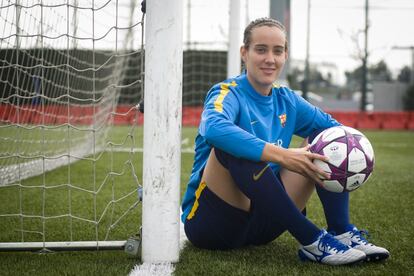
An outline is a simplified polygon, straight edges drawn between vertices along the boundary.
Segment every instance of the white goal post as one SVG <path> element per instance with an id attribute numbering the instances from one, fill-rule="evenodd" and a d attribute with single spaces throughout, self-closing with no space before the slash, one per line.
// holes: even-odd
<path id="1" fill-rule="evenodd" d="M 147 1 L 146 44 L 144 106 L 145 106 L 144 127 L 143 184 L 144 188 L 143 196 L 142 261 L 151 263 L 164 262 L 177 262 L 179 258 L 179 217 L 181 157 L 182 62 L 183 58 L 182 35 L 183 30 L 182 21 L 182 0 Z"/>

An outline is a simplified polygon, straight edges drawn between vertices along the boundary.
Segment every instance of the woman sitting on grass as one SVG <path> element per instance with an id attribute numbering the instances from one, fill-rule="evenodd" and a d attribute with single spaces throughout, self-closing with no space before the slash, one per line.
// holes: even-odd
<path id="1" fill-rule="evenodd" d="M 274 84 L 288 57 L 288 48 L 285 29 L 278 21 L 263 17 L 252 22 L 245 28 L 244 43 L 240 51 L 246 70 L 244 74 L 214 85 L 207 95 L 196 141 L 194 165 L 183 203 L 183 220 L 187 237 L 197 247 L 216 250 L 225 250 L 251 245 L 261 245 L 271 242 L 286 230 L 294 236 L 300 244 L 299 255 L 301 259 L 333 265 L 351 264 L 365 260 L 381 260 L 390 256 L 387 250 L 367 242 L 356 227 L 349 222 L 349 193 L 331 193 L 320 187 L 321 177 L 328 179 L 329 175 L 314 165 L 312 159 L 326 160 L 325 156 L 308 152 L 308 144 L 320 131 L 340 124 L 329 115 L 305 101 L 291 90 Z M 329 233 L 320 229 L 305 217 L 305 206 L 315 188 L 324 208 Z M 293 135 L 308 137 L 301 148 L 288 149 Z"/>

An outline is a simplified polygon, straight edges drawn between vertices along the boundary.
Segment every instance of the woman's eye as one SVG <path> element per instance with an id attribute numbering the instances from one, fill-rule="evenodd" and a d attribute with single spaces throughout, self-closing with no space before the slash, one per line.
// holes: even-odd
<path id="1" fill-rule="evenodd" d="M 277 49 L 275 50 L 274 51 L 275 56 L 276 55 L 280 55 L 283 54 L 284 50 L 283 52 L 283 49 Z"/>

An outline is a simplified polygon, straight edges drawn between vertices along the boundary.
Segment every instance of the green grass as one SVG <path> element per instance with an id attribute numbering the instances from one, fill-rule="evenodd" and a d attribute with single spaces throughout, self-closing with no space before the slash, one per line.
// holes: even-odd
<path id="1" fill-rule="evenodd" d="M 370 231 L 372 241 L 388 248 L 392 257 L 384 263 L 376 264 L 365 264 L 349 267 L 333 267 L 299 262 L 297 256 L 297 242 L 287 233 L 266 246 L 227 251 L 210 251 L 197 249 L 189 243 L 181 253 L 180 261 L 176 266 L 176 275 L 349 275 L 409 275 L 414 268 L 414 234 L 414 194 L 413 190 L 414 178 L 414 132 L 365 132 L 373 145 L 376 156 L 376 167 L 373 175 L 367 184 L 351 194 L 351 219 L 357 225 Z M 61 252 L 47 254 L 0 252 L 0 275 L 126 275 L 138 261 L 120 251 L 98 252 Z M 72 213 L 87 218 L 93 218 L 95 205 L 99 215 L 112 193 L 111 188 L 112 183 L 116 183 L 117 197 L 134 185 L 128 160 L 131 156 L 127 153 L 117 153 L 113 155 L 107 153 L 98 161 L 80 161 L 70 166 L 70 183 L 76 183 L 85 188 L 94 189 L 92 183 L 102 183 L 109 171 L 124 172 L 118 176 L 112 176 L 96 199 L 96 206 L 92 197 L 88 194 L 71 191 Z M 56 215 L 67 212 L 69 204 L 68 188 L 50 189 L 45 192 L 41 189 L 26 188 L 19 192 L 18 187 L 0 188 L 0 213 L 13 212 L 20 207 L 19 202 L 22 197 L 22 208 L 25 213 L 38 214 L 43 208 L 46 215 Z M 140 223 L 140 206 L 132 210 L 110 234 L 108 239 L 124 239 L 134 234 Z M 22 182 L 27 185 L 42 184 L 49 185 L 68 182 L 69 169 L 65 167 Z M 20 227 L 19 219 L 7 219 L 0 217 L 0 242 L 20 240 L 22 233 L 12 230 Z M 45 223 L 47 238 L 51 240 L 68 239 L 69 219 L 58 219 L 55 223 Z M 99 237 L 105 236 L 107 227 L 113 219 L 120 215 L 137 198 L 132 198 L 118 205 L 103 218 L 98 228 Z M 311 220 L 321 227 L 325 227 L 322 208 L 317 197 L 313 195 L 308 206 L 308 213 Z M 94 239 L 96 228 L 88 223 L 78 222 L 73 225 L 73 232 L 75 237 L 83 240 Z M 182 154 L 181 191 L 185 192 L 185 185 L 190 174 L 194 154 Z M 128 131 L 127 127 L 117 127 L 110 135 L 112 141 L 122 144 Z M 44 223 L 38 219 L 25 219 L 25 230 L 40 231 Z M 141 181 L 142 154 L 134 154 L 132 158 L 139 180 Z M 188 147 L 192 146 L 195 133 L 195 128 L 183 128 L 183 138 L 189 137 Z M 134 133 L 137 147 L 142 146 L 142 129 L 138 129 Z M 38 233 L 25 233 L 25 240 L 42 240 Z M 48 201 L 44 207 L 41 202 L 44 195 Z M 127 138 L 126 147 L 132 143 Z"/>

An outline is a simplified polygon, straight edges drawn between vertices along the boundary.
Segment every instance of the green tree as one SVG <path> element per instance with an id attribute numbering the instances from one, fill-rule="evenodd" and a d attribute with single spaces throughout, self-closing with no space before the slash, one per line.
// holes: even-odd
<path id="1" fill-rule="evenodd" d="M 407 90 L 403 98 L 404 105 L 404 109 L 408 111 L 414 111 L 414 86 L 410 86 Z"/>
<path id="2" fill-rule="evenodd" d="M 328 88 L 332 86 L 332 76 L 329 72 L 325 77 L 316 67 L 311 67 L 309 74 L 309 89 L 316 91 L 321 91 L 321 88 Z M 287 77 L 290 87 L 295 90 L 302 90 L 302 83 L 304 79 L 304 70 L 300 69 L 297 67 L 293 67 Z"/>
<path id="3" fill-rule="evenodd" d="M 399 73 L 397 80 L 404 83 L 409 83 L 411 79 L 411 71 L 410 67 L 406 66 L 404 66 Z"/>
<path id="4" fill-rule="evenodd" d="M 368 82 L 377 81 L 381 81 L 390 82 L 393 80 L 391 72 L 387 65 L 384 61 L 381 61 L 376 64 L 368 68 Z M 352 90 L 359 90 L 361 86 L 362 78 L 362 66 L 358 66 L 355 70 L 345 72 L 347 87 Z"/>
<path id="5" fill-rule="evenodd" d="M 393 80 L 392 77 L 391 71 L 389 69 L 386 63 L 382 60 L 377 64 L 369 68 L 369 72 L 372 81 L 381 81 L 390 82 Z"/>
<path id="6" fill-rule="evenodd" d="M 294 89 L 295 90 L 300 90 L 301 88 L 301 83 L 303 79 L 303 70 L 301 70 L 297 67 L 293 67 L 290 71 L 287 76 L 287 79 L 289 83 L 290 88 Z"/>

